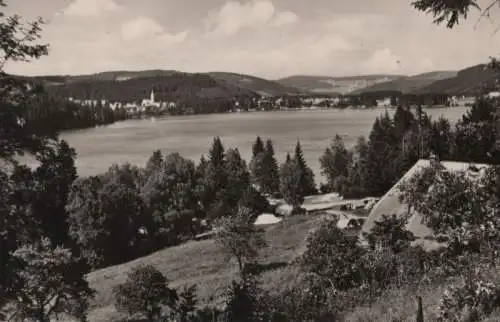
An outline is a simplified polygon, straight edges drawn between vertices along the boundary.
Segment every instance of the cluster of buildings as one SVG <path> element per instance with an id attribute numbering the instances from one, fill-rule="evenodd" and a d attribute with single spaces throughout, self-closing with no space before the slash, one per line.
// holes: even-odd
<path id="1" fill-rule="evenodd" d="M 151 111 L 159 113 L 168 111 L 177 107 L 177 102 L 159 101 L 156 100 L 154 90 L 152 90 L 149 98 L 145 98 L 140 102 L 129 102 L 125 103 L 117 101 L 113 102 L 106 100 L 88 100 L 90 99 L 85 100 L 75 99 L 71 97 L 68 100 L 77 104 L 90 107 L 97 106 L 106 106 L 110 108 L 114 111 L 120 110 L 124 110 L 127 115 L 133 115 L 147 112 Z"/>
<path id="2" fill-rule="evenodd" d="M 318 96 L 279 96 L 275 97 L 267 96 L 263 96 L 243 101 L 234 100 L 233 112 L 265 110 L 296 108 L 329 108 L 344 107 L 367 108 L 377 107 L 380 108 L 390 108 L 398 105 L 400 100 L 396 97 L 384 97 L 376 99 L 371 99 L 362 101 L 360 97 L 350 96 L 325 97 L 324 95 Z M 123 111 L 127 116 L 141 115 L 145 113 L 161 114 L 165 114 L 177 107 L 178 103 L 173 101 L 159 101 L 155 99 L 155 93 L 152 89 L 149 98 L 143 98 L 141 102 L 122 102 L 114 101 L 89 99 L 83 100 L 70 97 L 68 100 L 77 104 L 90 107 L 101 106 L 105 106 L 114 111 Z M 465 96 L 450 96 L 446 97 L 446 105 L 451 107 L 466 106 L 470 106 L 474 104 L 476 100 L 476 96 Z M 500 92 L 490 92 L 484 97 L 493 98 L 500 98 Z"/>

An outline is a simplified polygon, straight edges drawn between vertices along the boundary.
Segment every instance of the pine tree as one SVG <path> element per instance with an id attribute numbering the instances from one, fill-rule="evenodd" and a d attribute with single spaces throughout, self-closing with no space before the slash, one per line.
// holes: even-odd
<path id="1" fill-rule="evenodd" d="M 275 193 L 279 191 L 279 167 L 275 155 L 272 140 L 268 139 L 266 142 L 266 146 L 264 160 L 263 159 L 264 166 L 263 168 L 265 173 L 262 179 L 262 192 L 270 194 Z"/>
<path id="2" fill-rule="evenodd" d="M 226 189 L 226 197 L 228 204 L 231 208 L 236 208 L 238 203 L 244 195 L 250 184 L 250 175 L 248 169 L 244 160 L 242 159 L 238 149 L 229 149 L 226 153 L 226 169 L 228 184 L 228 189 Z"/>
<path id="3" fill-rule="evenodd" d="M 312 170 L 308 167 L 303 154 L 301 146 L 298 140 L 295 149 L 294 159 L 293 160 L 297 168 L 301 175 L 300 183 L 302 191 L 304 192 L 304 196 L 314 194 L 317 192 L 316 187 L 314 180 L 314 174 Z"/>
<path id="4" fill-rule="evenodd" d="M 220 168 L 224 166 L 225 152 L 225 150 L 222 144 L 220 137 L 215 137 L 213 140 L 212 145 L 209 152 L 209 161 L 212 167 L 216 168 Z"/>
<path id="5" fill-rule="evenodd" d="M 371 131 L 369 138 L 369 146 L 367 160 L 367 168 L 366 187 L 369 193 L 375 196 L 383 195 L 395 182 L 398 178 L 394 170 L 394 159 L 398 154 L 396 147 L 399 142 L 394 136 L 394 127 L 392 121 L 387 113 L 376 119 Z"/>
<path id="6" fill-rule="evenodd" d="M 254 158 L 261 153 L 265 152 L 265 147 L 263 142 L 259 135 L 256 139 L 256 140 L 252 148 L 252 152 L 253 158 Z"/>

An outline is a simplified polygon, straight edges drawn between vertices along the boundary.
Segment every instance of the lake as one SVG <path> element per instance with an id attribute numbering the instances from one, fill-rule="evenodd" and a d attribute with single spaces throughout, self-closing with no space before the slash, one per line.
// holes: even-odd
<path id="1" fill-rule="evenodd" d="M 128 162 L 143 166 L 155 149 L 160 149 L 164 154 L 178 152 L 183 156 L 198 162 L 202 154 L 207 154 L 214 136 L 220 136 L 225 147 L 237 147 L 244 158 L 249 162 L 251 155 L 251 149 L 257 135 L 263 139 L 272 138 L 279 163 L 283 161 L 287 152 L 293 153 L 296 141 L 300 140 L 306 160 L 315 173 L 318 180 L 321 176 L 319 168 L 319 158 L 335 134 L 343 135 L 346 145 L 352 146 L 360 135 L 367 136 L 376 117 L 383 113 L 384 109 L 358 110 L 311 110 L 241 113 L 182 116 L 158 118 L 153 122 L 149 119 L 120 122 L 108 126 L 62 133 L 62 137 L 76 150 L 78 155 L 76 163 L 80 175 L 92 175 L 104 172 L 114 163 Z M 467 108 L 458 108 L 435 108 L 425 110 L 435 119 L 442 115 L 454 122 L 460 118 Z M 394 110 L 388 112 L 393 115 Z"/>

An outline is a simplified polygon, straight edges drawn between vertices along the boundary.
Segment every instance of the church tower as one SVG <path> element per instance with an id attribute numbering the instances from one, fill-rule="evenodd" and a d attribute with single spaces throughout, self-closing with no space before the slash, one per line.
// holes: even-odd
<path id="1" fill-rule="evenodd" d="M 153 103 L 155 102 L 155 95 L 154 90 L 152 90 L 150 96 L 150 102 Z"/>

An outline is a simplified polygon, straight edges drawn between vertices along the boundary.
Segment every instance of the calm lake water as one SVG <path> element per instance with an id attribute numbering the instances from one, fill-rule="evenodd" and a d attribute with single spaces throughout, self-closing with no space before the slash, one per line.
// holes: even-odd
<path id="1" fill-rule="evenodd" d="M 62 137 L 76 149 L 78 155 L 76 163 L 80 175 L 93 175 L 106 171 L 111 164 L 128 162 L 139 165 L 143 165 L 155 149 L 159 149 L 165 154 L 176 152 L 197 162 L 202 155 L 207 153 L 214 136 L 220 136 L 225 147 L 238 148 L 243 157 L 248 161 L 250 160 L 252 144 L 258 134 L 264 139 L 269 138 L 273 140 L 276 154 L 279 162 L 283 161 L 287 152 L 293 153 L 296 141 L 300 140 L 308 164 L 320 180 L 319 158 L 335 134 L 343 135 L 346 145 L 352 146 L 360 135 L 367 136 L 376 117 L 385 111 L 380 109 L 372 110 L 314 110 L 219 114 L 157 118 L 154 122 L 150 120 L 131 120 L 113 124 L 109 126 L 63 133 Z M 426 110 L 434 119 L 442 115 L 454 122 L 465 112 L 467 108 L 437 108 Z M 395 112 L 390 110 L 390 114 Z"/>

